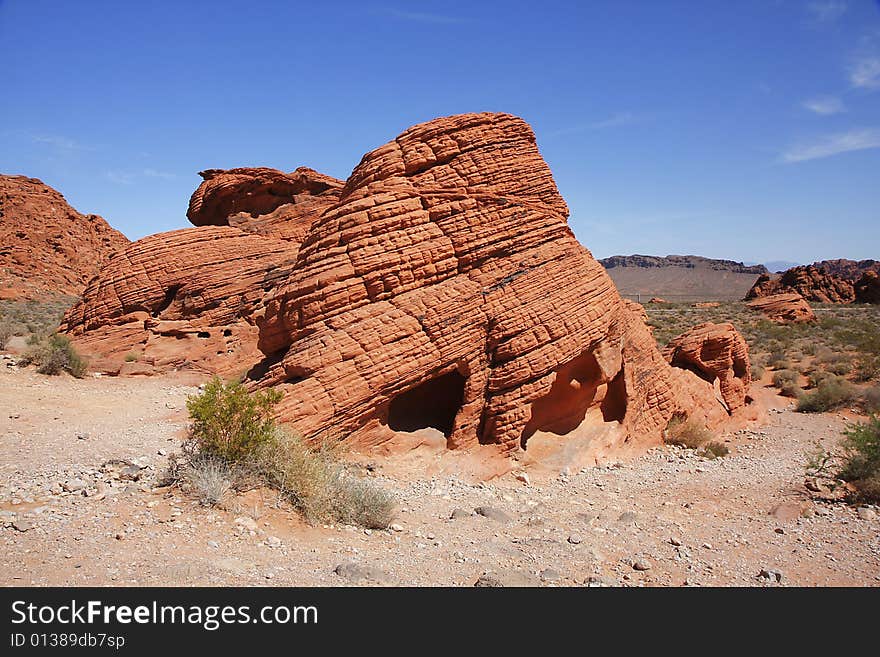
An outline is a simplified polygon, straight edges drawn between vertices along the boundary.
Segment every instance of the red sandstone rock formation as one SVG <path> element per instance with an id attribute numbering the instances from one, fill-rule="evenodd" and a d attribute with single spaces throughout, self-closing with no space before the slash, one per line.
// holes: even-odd
<path id="1" fill-rule="evenodd" d="M 648 303 L 653 304 L 664 304 L 669 302 L 665 300 L 665 299 L 657 297 L 652 297 L 649 301 Z"/>
<path id="2" fill-rule="evenodd" d="M 734 411 L 746 405 L 747 394 L 751 380 L 751 370 L 747 343 L 731 323 L 714 324 L 704 323 L 694 327 L 671 341 L 663 351 L 663 356 L 671 365 L 692 371 L 700 377 L 718 387 L 721 398 L 730 411 Z"/>
<path id="3" fill-rule="evenodd" d="M 859 303 L 869 303 L 876 304 L 880 303 L 880 275 L 875 271 L 866 271 L 855 284 L 855 300 Z"/>
<path id="4" fill-rule="evenodd" d="M 697 308 L 713 308 L 721 306 L 719 302 L 697 302 L 693 304 L 692 303 L 692 307 Z"/>
<path id="5" fill-rule="evenodd" d="M 337 200 L 342 182 L 304 167 L 290 174 L 266 168 L 202 171 L 203 182 L 191 197 L 188 216 L 197 227 L 150 236 L 131 245 L 88 286 L 81 302 L 68 312 L 61 327 L 90 360 L 92 367 L 109 373 L 142 374 L 186 366 L 225 374 L 242 374 L 259 360 L 255 317 L 263 312 L 263 296 L 289 274 L 301 240 L 313 219 Z"/>
<path id="6" fill-rule="evenodd" d="M 282 239 L 288 239 L 301 242 L 314 218 L 323 210 L 337 201 L 343 182 L 305 167 L 301 167 L 291 173 L 265 168 L 239 168 L 227 170 L 212 169 L 200 172 L 204 180 L 191 198 L 187 216 L 195 226 L 215 225 L 236 227 L 245 231 Z"/>
<path id="7" fill-rule="evenodd" d="M 266 373 L 256 385 L 281 387 L 286 393 L 279 413 L 308 438 L 347 437 L 362 445 L 379 444 L 397 432 L 430 426 L 442 430 L 453 448 L 491 442 L 513 450 L 537 433 L 567 434 L 587 422 L 620 424 L 623 441 L 640 446 L 660 443 L 662 430 L 674 413 L 694 414 L 711 423 L 728 415 L 714 397 L 711 385 L 690 372 L 670 367 L 663 359 L 638 309 L 621 299 L 602 266 L 576 240 L 567 225 L 568 210 L 525 122 L 506 114 L 471 114 L 445 118 L 412 127 L 393 141 L 367 154 L 349 177 L 337 203 L 316 218 L 304 240 L 289 279 L 274 292 L 259 323 L 259 347 L 266 356 Z"/>
<path id="8" fill-rule="evenodd" d="M 796 292 L 808 301 L 822 303 L 849 303 L 854 300 L 855 296 L 852 282 L 832 274 L 823 269 L 811 265 L 795 267 L 788 270 L 778 277 L 774 277 L 768 274 L 760 275 L 746 296 L 746 300 L 778 294 Z"/>
<path id="9" fill-rule="evenodd" d="M 761 312 L 770 320 L 779 323 L 792 323 L 807 322 L 815 320 L 815 316 L 809 304 L 799 293 L 783 293 L 755 298 L 747 304 L 749 308 Z"/>
<path id="10" fill-rule="evenodd" d="M 49 294 L 79 295 L 89 280 L 96 274 L 115 251 L 129 243 L 123 235 L 109 226 L 104 219 L 96 215 L 82 215 L 72 208 L 61 194 L 38 179 L 21 176 L 0 175 L 0 290 L 2 298 L 32 298 Z"/>
<path id="11" fill-rule="evenodd" d="M 854 283 L 867 271 L 874 271 L 880 274 L 880 262 L 872 259 L 857 261 L 846 259 L 834 259 L 815 262 L 811 265 L 815 268 L 822 269 L 835 276 Z"/>
<path id="12" fill-rule="evenodd" d="M 189 366 L 213 372 L 240 373 L 260 358 L 256 350 L 257 331 L 253 321 L 255 313 L 262 312 L 263 294 L 288 273 L 296 254 L 296 245 L 289 242 L 245 233 L 235 228 L 207 226 L 162 233 L 139 240 L 113 258 L 86 288 L 82 300 L 66 313 L 60 330 L 69 335 L 78 349 L 89 358 L 91 367 L 109 373 L 141 373 Z"/>

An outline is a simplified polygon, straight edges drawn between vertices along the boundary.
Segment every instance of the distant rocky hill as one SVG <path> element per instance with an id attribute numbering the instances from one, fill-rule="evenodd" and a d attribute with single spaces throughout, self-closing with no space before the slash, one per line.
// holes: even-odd
<path id="1" fill-rule="evenodd" d="M 714 259 L 691 255 L 668 255 L 664 257 L 634 254 L 629 256 L 617 255 L 598 261 L 608 270 L 619 267 L 661 268 L 668 267 L 677 267 L 691 269 L 707 269 L 737 273 L 760 275 L 769 271 L 762 265 L 749 266 L 739 262 L 721 259 Z"/>
<path id="2" fill-rule="evenodd" d="M 18 175 L 0 175 L 0 298 L 32 298 L 49 294 L 79 295 L 87 283 L 117 249 L 128 244 L 129 240 L 121 233 L 110 227 L 104 219 L 97 215 L 83 215 L 71 207 L 59 192 L 37 179 Z"/>
<path id="3" fill-rule="evenodd" d="M 769 273 L 763 265 L 746 265 L 741 262 L 690 255 L 649 256 L 639 254 L 626 256 L 618 255 L 600 260 L 622 295 L 634 298 L 658 296 L 671 301 L 730 300 L 742 298 L 754 283 L 757 276 Z"/>

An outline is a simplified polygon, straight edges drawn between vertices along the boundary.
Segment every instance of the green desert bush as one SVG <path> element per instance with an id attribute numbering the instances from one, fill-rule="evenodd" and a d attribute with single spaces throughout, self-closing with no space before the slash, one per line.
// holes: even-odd
<path id="1" fill-rule="evenodd" d="M 28 343 L 31 347 L 19 362 L 26 365 L 32 364 L 37 366 L 37 371 L 42 374 L 57 375 L 66 372 L 77 378 L 81 378 L 85 375 L 87 367 L 86 362 L 75 350 L 68 337 L 58 334 L 52 334 L 44 339 L 29 339 Z"/>
<path id="2" fill-rule="evenodd" d="M 231 488 L 257 479 L 275 488 L 311 522 L 333 521 L 373 528 L 386 528 L 394 517 L 394 497 L 371 481 L 351 472 L 335 451 L 327 447 L 313 449 L 304 440 L 278 426 L 272 418 L 272 409 L 282 398 L 281 393 L 273 390 L 250 392 L 238 381 L 225 383 L 216 377 L 206 384 L 202 393 L 188 398 L 187 405 L 192 421 L 187 463 L 177 469 L 176 479 L 188 485 L 204 503 L 217 504 Z"/>
<path id="3" fill-rule="evenodd" d="M 839 377 L 830 377 L 822 380 L 815 389 L 799 398 L 797 408 L 798 412 L 824 412 L 833 410 L 856 399 L 857 393 L 853 385 Z"/>
<path id="4" fill-rule="evenodd" d="M 712 433 L 703 425 L 691 419 L 676 416 L 671 419 L 667 425 L 664 434 L 664 441 L 668 444 L 683 446 L 692 449 L 696 449 L 710 442 L 713 438 Z"/>
<path id="5" fill-rule="evenodd" d="M 839 474 L 840 478 L 853 484 L 864 500 L 875 502 L 880 501 L 880 417 L 873 414 L 866 423 L 860 423 L 849 425 L 844 433 L 843 453 L 844 463 Z"/>
<path id="6" fill-rule="evenodd" d="M 241 462 L 253 457 L 260 446 L 273 440 L 277 427 L 271 416 L 271 409 L 282 399 L 282 393 L 273 389 L 251 393 L 240 382 L 224 383 L 219 377 L 215 377 L 205 385 L 201 394 L 189 397 L 186 403 L 191 419 L 190 435 L 200 452 L 217 457 L 227 462 Z"/>

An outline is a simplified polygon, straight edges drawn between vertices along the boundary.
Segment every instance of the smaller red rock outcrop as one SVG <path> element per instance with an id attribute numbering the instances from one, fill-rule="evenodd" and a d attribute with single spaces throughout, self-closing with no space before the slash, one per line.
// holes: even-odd
<path id="1" fill-rule="evenodd" d="M 795 292 L 801 295 L 806 301 L 821 303 L 850 303 L 856 298 L 852 282 L 830 273 L 822 268 L 811 265 L 795 267 L 786 271 L 778 278 L 767 274 L 760 275 L 744 299 L 748 300 L 778 294 Z"/>
<path id="2" fill-rule="evenodd" d="M 748 391 L 751 381 L 751 370 L 747 343 L 731 323 L 716 324 L 704 323 L 692 328 L 671 341 L 663 351 L 664 358 L 673 366 L 688 370 L 715 386 L 730 413 L 746 405 Z"/>
<path id="3" fill-rule="evenodd" d="M 648 303 L 653 304 L 663 304 L 668 303 L 668 301 L 662 298 L 656 297 L 652 297 L 649 301 Z"/>
<path id="4" fill-rule="evenodd" d="M 770 295 L 753 299 L 746 305 L 752 309 L 763 313 L 769 320 L 779 323 L 794 323 L 807 322 L 815 320 L 815 316 L 809 304 L 800 294 L 794 292 Z"/>
<path id="5" fill-rule="evenodd" d="M 291 173 L 263 167 L 259 168 L 211 169 L 199 172 L 204 180 L 192 196 L 186 217 L 196 226 L 216 225 L 236 227 L 246 232 L 301 242 L 313 221 L 324 209 L 337 202 L 343 182 L 303 166 Z"/>
<path id="6" fill-rule="evenodd" d="M 0 175 L 0 298 L 33 298 L 50 294 L 79 295 L 87 283 L 102 267 L 115 251 L 130 243 L 124 235 L 110 227 L 104 219 L 97 215 L 83 215 L 71 207 L 60 193 L 36 178 L 14 175 Z"/>
<path id="7" fill-rule="evenodd" d="M 66 313 L 60 330 L 70 336 L 78 350 L 88 357 L 91 368 L 111 374 L 139 373 L 185 367 L 227 374 L 239 374 L 260 359 L 256 349 L 257 332 L 253 316 L 263 310 L 263 294 L 289 273 L 297 252 L 296 244 L 246 233 L 231 227 L 205 226 L 157 234 L 135 242 L 110 261 L 101 273 L 90 282 L 81 300 Z"/>
<path id="8" fill-rule="evenodd" d="M 880 303 L 880 275 L 875 271 L 866 271 L 855 284 L 855 300 L 859 303 L 869 303 L 876 304 Z"/>

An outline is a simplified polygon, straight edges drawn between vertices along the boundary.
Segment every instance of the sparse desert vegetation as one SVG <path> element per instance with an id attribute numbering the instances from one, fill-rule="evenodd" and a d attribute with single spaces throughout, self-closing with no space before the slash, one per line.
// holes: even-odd
<path id="1" fill-rule="evenodd" d="M 7 348 L 10 338 L 17 336 L 27 339 L 32 336 L 45 337 L 56 330 L 65 312 L 74 302 L 77 298 L 61 295 L 39 300 L 0 300 L 0 349 Z"/>
<path id="2" fill-rule="evenodd" d="M 388 527 L 394 516 L 393 496 L 346 465 L 334 448 L 326 444 L 315 450 L 288 428 L 279 426 L 272 417 L 272 407 L 282 399 L 282 393 L 273 389 L 250 392 L 239 381 L 225 383 L 215 376 L 200 393 L 186 400 L 191 421 L 190 438 L 184 448 L 182 458 L 172 464 L 171 479 L 178 482 L 205 505 L 219 504 L 231 492 L 259 485 L 269 485 L 278 491 L 284 499 L 299 509 L 310 522 L 332 521 L 358 525 L 372 529 Z"/>
<path id="3" fill-rule="evenodd" d="M 71 343 L 70 339 L 63 335 L 55 333 L 40 339 L 37 334 L 33 334 L 28 342 L 30 347 L 18 362 L 23 365 L 35 365 L 39 373 L 49 375 L 58 375 L 65 372 L 77 378 L 81 378 L 85 375 L 87 368 L 86 362 L 77 352 Z"/>
<path id="4" fill-rule="evenodd" d="M 760 381 L 766 372 L 771 372 L 771 382 L 781 394 L 796 400 L 798 410 L 805 412 L 824 412 L 854 404 L 869 412 L 875 411 L 880 403 L 880 307 L 869 305 L 842 305 L 818 304 L 813 307 L 819 320 L 810 323 L 774 324 L 739 302 L 721 304 L 713 308 L 693 308 L 688 305 L 669 305 L 665 308 L 645 306 L 658 343 L 662 346 L 698 322 L 732 322 L 749 344 L 754 380 Z"/>

